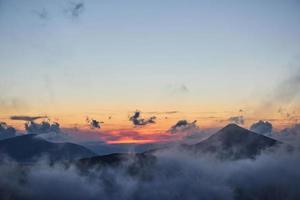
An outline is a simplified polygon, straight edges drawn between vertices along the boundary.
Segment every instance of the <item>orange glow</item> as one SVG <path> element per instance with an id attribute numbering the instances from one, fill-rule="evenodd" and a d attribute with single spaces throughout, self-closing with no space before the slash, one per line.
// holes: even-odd
<path id="1" fill-rule="evenodd" d="M 269 111 L 246 108 L 241 113 L 238 108 L 243 108 L 243 106 L 234 106 L 234 107 L 222 105 L 191 105 L 184 108 L 178 106 L 178 111 L 174 113 L 163 112 L 159 107 L 154 107 L 148 106 L 140 111 L 143 118 L 148 118 L 151 116 L 157 116 L 156 123 L 139 127 L 135 127 L 129 120 L 135 109 L 130 110 L 128 107 L 117 106 L 112 109 L 107 109 L 84 108 L 75 104 L 71 104 L 62 108 L 51 109 L 43 113 L 34 111 L 17 113 L 9 112 L 0 114 L 0 120 L 16 128 L 20 131 L 24 132 L 24 121 L 16 121 L 10 120 L 10 115 L 28 115 L 30 116 L 45 115 L 49 116 L 51 121 L 58 122 L 63 129 L 67 129 L 74 134 L 77 129 L 79 134 L 82 134 L 82 137 L 87 137 L 87 133 L 91 133 L 100 140 L 110 144 L 127 143 L 146 143 L 168 141 L 181 139 L 182 135 L 166 134 L 167 130 L 179 120 L 184 119 L 190 121 L 197 120 L 197 124 L 201 129 L 212 128 L 220 128 L 229 123 L 228 118 L 232 116 L 236 116 L 243 115 L 245 119 L 245 123 L 242 127 L 249 128 L 252 123 L 261 120 L 271 121 L 275 130 L 284 128 L 296 123 L 300 115 L 299 113 L 294 113 L 293 116 L 288 118 L 284 115 L 277 112 L 277 110 Z M 92 131 L 86 121 L 86 116 L 105 122 L 101 125 L 101 129 L 93 129 Z M 176 110 L 175 107 L 169 107 L 166 105 L 163 111 Z M 105 106 L 98 105 L 100 108 Z M 155 111 L 162 111 L 160 112 L 153 112 Z"/>
<path id="2" fill-rule="evenodd" d="M 123 140 L 113 141 L 109 141 L 106 143 L 111 144 L 132 144 L 130 143 L 135 144 L 143 144 L 150 143 L 159 142 L 159 141 L 148 139 L 135 140 L 133 139 L 121 139 Z"/>

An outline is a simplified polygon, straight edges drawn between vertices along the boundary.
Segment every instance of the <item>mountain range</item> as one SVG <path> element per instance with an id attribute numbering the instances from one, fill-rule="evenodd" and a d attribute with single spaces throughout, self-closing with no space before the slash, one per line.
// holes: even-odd
<path id="1" fill-rule="evenodd" d="M 213 135 L 206 139 L 196 144 L 190 145 L 182 145 L 178 147 L 183 151 L 186 151 L 195 155 L 200 156 L 204 154 L 210 154 L 214 155 L 219 159 L 225 160 L 229 160 L 246 159 L 246 158 L 253 159 L 263 151 L 266 150 L 270 150 L 275 147 L 282 143 L 276 140 L 256 133 L 243 128 L 235 124 L 230 124 L 225 127 Z M 155 159 L 155 153 L 162 151 L 166 151 L 172 148 L 170 147 L 164 147 L 159 149 L 154 149 L 140 153 L 133 154 L 123 153 L 116 153 L 108 155 L 91 157 L 92 158 L 84 158 L 79 161 L 80 166 L 84 166 L 85 167 L 97 165 L 104 166 L 108 166 L 117 165 L 122 162 L 127 161 L 134 159 L 134 164 L 139 166 L 144 163 L 152 163 Z"/>
<path id="2" fill-rule="evenodd" d="M 100 155 L 81 145 L 70 143 L 56 143 L 47 141 L 34 134 L 28 134 L 26 135 L 18 136 L 0 141 L 0 154 L 13 159 L 19 162 L 24 163 L 37 161 L 41 157 L 46 157 L 51 161 L 78 160 L 82 165 L 86 166 L 98 164 L 107 165 L 116 165 L 121 162 L 134 158 L 139 163 L 146 162 L 149 160 L 153 161 L 155 152 L 163 151 L 172 148 L 170 147 L 159 148 L 138 153 L 116 153 L 105 155 Z M 187 151 L 196 154 L 213 154 L 222 159 L 239 159 L 248 158 L 252 159 L 263 151 L 280 144 L 280 142 L 271 138 L 258 134 L 233 124 L 230 124 L 205 140 L 193 145 L 181 145 L 180 147 L 183 151 Z"/>
<path id="3" fill-rule="evenodd" d="M 57 161 L 72 160 L 80 159 L 81 158 L 95 156 L 96 154 L 84 147 L 76 144 L 70 143 L 53 143 L 45 140 L 38 137 L 34 134 L 25 134 L 27 135 L 17 136 L 12 138 L 6 139 L 0 141 L 0 150 L 1 158 L 4 159 L 8 158 L 21 163 L 31 163 L 37 161 L 42 157 L 44 157 L 50 161 L 53 162 Z"/>

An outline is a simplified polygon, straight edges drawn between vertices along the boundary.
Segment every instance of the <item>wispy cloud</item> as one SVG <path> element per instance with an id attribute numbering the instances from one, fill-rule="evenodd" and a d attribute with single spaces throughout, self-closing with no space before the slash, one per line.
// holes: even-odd
<path id="1" fill-rule="evenodd" d="M 85 4 L 82 2 L 69 2 L 68 7 L 66 9 L 66 13 L 72 17 L 75 18 L 79 17 L 83 12 L 85 8 Z"/>
<path id="2" fill-rule="evenodd" d="M 228 120 L 230 123 L 234 123 L 240 125 L 244 125 L 245 121 L 244 117 L 242 116 L 231 116 L 233 117 L 229 117 Z"/>
<path id="3" fill-rule="evenodd" d="M 29 116 L 21 115 L 19 116 L 11 116 L 10 119 L 13 120 L 28 121 L 34 121 L 38 119 L 46 119 L 49 117 L 45 116 Z"/>

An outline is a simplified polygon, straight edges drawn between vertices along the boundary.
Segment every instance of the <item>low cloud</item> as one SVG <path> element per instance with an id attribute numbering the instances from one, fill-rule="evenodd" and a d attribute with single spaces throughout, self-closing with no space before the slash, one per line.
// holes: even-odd
<path id="1" fill-rule="evenodd" d="M 291 127 L 283 129 L 281 132 L 283 134 L 289 136 L 299 136 L 300 138 L 300 124 L 295 124 L 291 126 Z"/>
<path id="2" fill-rule="evenodd" d="M 16 129 L 13 127 L 8 125 L 4 122 L 0 122 L 0 139 L 4 139 L 8 138 L 13 137 L 16 135 Z"/>
<path id="3" fill-rule="evenodd" d="M 300 166 L 299 151 L 287 153 L 279 150 L 273 153 L 264 152 L 255 159 L 246 159 L 234 161 L 224 161 L 216 160 L 213 155 L 196 157 L 187 153 L 175 149 L 167 151 L 155 153 L 156 159 L 152 162 L 147 162 L 137 168 L 135 164 L 137 159 L 134 155 L 127 161 L 125 161 L 118 166 L 111 168 L 87 169 L 86 173 L 83 173 L 74 165 L 67 166 L 58 164 L 53 165 L 49 165 L 44 161 L 30 167 L 23 168 L 12 162 L 0 163 L 0 178 L 1 193 L 2 197 L 9 197 L 13 199 L 98 199 L 100 198 L 110 200 L 122 199 L 126 200 L 135 199 L 144 200 L 155 199 L 159 200 L 166 199 L 203 199 L 208 200 L 219 199 L 228 200 L 247 199 L 298 200 L 300 193 L 298 186 L 300 185 L 300 174 L 298 173 Z M 137 170 L 133 174 L 133 169 Z"/>
<path id="4" fill-rule="evenodd" d="M 234 116 L 229 118 L 228 117 L 228 121 L 231 123 L 234 123 L 240 125 L 244 125 L 245 121 L 243 116 Z"/>
<path id="5" fill-rule="evenodd" d="M 28 121 L 30 122 L 25 123 L 25 128 L 27 132 L 27 133 L 32 134 L 36 134 L 53 133 L 59 133 L 60 131 L 60 124 L 56 122 L 50 123 L 46 121 L 40 122 L 42 123 L 37 123 L 33 121 Z"/>
<path id="6" fill-rule="evenodd" d="M 156 117 L 154 116 L 151 117 L 147 119 L 141 118 L 141 113 L 140 111 L 136 111 L 129 119 L 129 121 L 130 121 L 134 124 L 132 125 L 139 126 L 144 126 L 144 125 L 156 123 L 155 121 Z"/>
<path id="7" fill-rule="evenodd" d="M 289 127 L 285 128 L 282 130 L 278 132 L 272 134 L 272 137 L 274 137 L 279 140 L 283 141 L 283 142 L 295 145 L 298 145 L 300 148 L 300 125 L 299 123 L 295 123 L 297 124 L 294 124 Z"/>
<path id="8" fill-rule="evenodd" d="M 261 120 L 251 125 L 250 130 L 257 133 L 264 135 L 270 136 L 272 133 L 272 128 L 273 128 L 271 123 L 267 121 L 263 121 Z"/>

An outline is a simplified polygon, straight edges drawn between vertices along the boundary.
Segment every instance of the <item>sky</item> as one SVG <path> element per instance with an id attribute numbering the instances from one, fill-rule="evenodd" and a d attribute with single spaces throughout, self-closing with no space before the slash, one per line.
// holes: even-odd
<path id="1" fill-rule="evenodd" d="M 231 0 L 227 1 L 201 0 L 130 1 L 98 0 L 71 1 L 65 0 L 0 0 L 0 119 L 23 129 L 23 122 L 8 120 L 11 115 L 45 115 L 67 128 L 75 127 L 88 128 L 85 120 L 87 116 L 103 121 L 102 129 L 109 131 L 139 131 L 145 134 L 163 132 L 181 119 L 196 120 L 200 127 L 210 128 L 223 126 L 233 117 L 243 116 L 245 120 L 243 126 L 248 126 L 259 119 L 272 121 L 279 128 L 298 120 L 299 108 L 297 94 L 300 54 L 300 2 L 296 0 L 261 0 L 243 1 Z M 145 118 L 156 116 L 156 123 L 136 129 L 128 119 L 135 110 L 140 110 Z M 291 98 L 280 98 L 287 95 Z"/>

